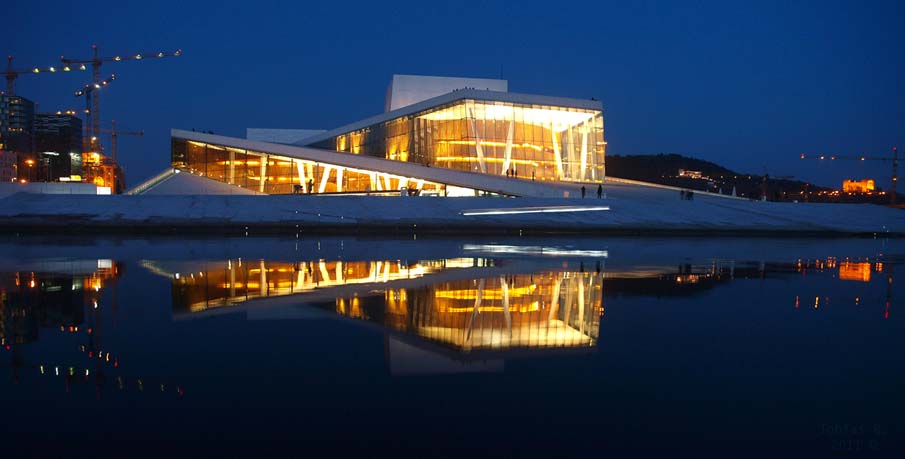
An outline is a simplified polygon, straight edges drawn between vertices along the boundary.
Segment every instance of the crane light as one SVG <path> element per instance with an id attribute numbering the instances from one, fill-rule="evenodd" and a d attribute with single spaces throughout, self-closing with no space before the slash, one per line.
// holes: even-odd
<path id="1" fill-rule="evenodd" d="M 54 72 L 57 70 L 53 67 L 50 67 L 49 70 L 50 72 Z"/>
<path id="2" fill-rule="evenodd" d="M 174 55 L 176 56 L 180 56 L 181 54 L 181 49 L 179 49 L 175 51 Z"/>
<path id="3" fill-rule="evenodd" d="M 86 70 L 86 66 L 83 64 L 81 64 L 79 68 L 79 69 L 83 71 Z"/>
<path id="4" fill-rule="evenodd" d="M 97 89 L 101 88 L 100 87 L 100 85 L 98 84 L 94 84 L 94 87 Z"/>
<path id="5" fill-rule="evenodd" d="M 135 57 L 135 59 L 139 60 L 142 59 L 142 55 L 141 54 L 137 54 Z"/>
<path id="6" fill-rule="evenodd" d="M 34 68 L 33 71 L 33 73 L 39 73 L 40 71 L 40 69 L 36 68 Z"/>
<path id="7" fill-rule="evenodd" d="M 117 56 L 113 58 L 115 59 L 113 60 L 117 61 L 121 61 L 121 57 L 119 56 Z"/>
<path id="8" fill-rule="evenodd" d="M 63 67 L 63 71 L 66 71 L 67 72 L 71 70 L 71 69 L 68 65 Z"/>
<path id="9" fill-rule="evenodd" d="M 164 57 L 164 53 L 163 52 L 159 52 L 157 56 L 158 57 L 160 58 Z"/>

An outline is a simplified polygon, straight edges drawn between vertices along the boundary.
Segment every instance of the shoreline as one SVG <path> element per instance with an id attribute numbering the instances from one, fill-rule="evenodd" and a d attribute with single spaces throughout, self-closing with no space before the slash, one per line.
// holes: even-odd
<path id="1" fill-rule="evenodd" d="M 658 193 L 604 199 L 467 197 L 463 198 L 352 196 L 138 195 L 117 195 L 113 196 L 16 194 L 0 199 L 0 233 L 171 234 L 207 234 L 244 236 L 248 234 L 439 235 L 625 236 L 686 237 L 692 236 L 807 237 L 905 237 L 905 211 L 869 204 L 842 204 L 784 203 L 733 200 L 704 196 L 691 200 L 670 199 L 674 195 Z"/>

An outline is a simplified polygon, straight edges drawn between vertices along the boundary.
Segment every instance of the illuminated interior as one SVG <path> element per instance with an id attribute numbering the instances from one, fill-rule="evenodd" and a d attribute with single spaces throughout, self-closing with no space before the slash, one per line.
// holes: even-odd
<path id="1" fill-rule="evenodd" d="M 373 261 L 331 261 L 319 260 L 294 263 L 286 262 L 229 260 L 219 269 L 195 272 L 167 273 L 147 262 L 145 267 L 161 274 L 172 276 L 174 284 L 174 307 L 191 312 L 200 312 L 210 309 L 239 304 L 256 298 L 297 294 L 333 287 L 360 284 L 383 283 L 399 280 L 417 278 L 446 269 L 474 267 L 477 258 L 422 261 L 407 264 L 397 260 Z"/>
<path id="2" fill-rule="evenodd" d="M 602 111 L 570 107 L 522 104 L 465 99 L 448 105 L 397 118 L 311 144 L 316 147 L 395 160 L 415 162 L 431 166 L 489 174 L 553 181 L 580 181 L 601 182 L 605 173 L 605 146 Z"/>
<path id="3" fill-rule="evenodd" d="M 318 193 L 398 193 L 403 189 L 416 194 L 430 194 L 448 196 L 475 196 L 475 190 L 442 184 L 411 177 L 407 177 L 376 171 L 324 163 L 202 142 L 173 138 L 173 166 L 191 173 L 265 194 Z"/>

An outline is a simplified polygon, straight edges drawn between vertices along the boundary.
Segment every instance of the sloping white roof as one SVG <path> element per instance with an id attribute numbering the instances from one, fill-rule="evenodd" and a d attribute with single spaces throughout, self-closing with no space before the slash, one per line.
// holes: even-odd
<path id="1" fill-rule="evenodd" d="M 140 184 L 125 193 L 131 195 L 258 195 L 262 194 L 249 189 L 194 175 L 194 174 L 173 169 L 169 169 Z"/>
<path id="2" fill-rule="evenodd" d="M 530 180 L 425 166 L 417 163 L 389 160 L 375 157 L 309 147 L 270 143 L 183 130 L 172 129 L 171 137 L 218 145 L 249 150 L 332 165 L 383 173 L 461 187 L 514 196 L 553 197 L 562 197 L 564 190 L 561 185 Z"/>

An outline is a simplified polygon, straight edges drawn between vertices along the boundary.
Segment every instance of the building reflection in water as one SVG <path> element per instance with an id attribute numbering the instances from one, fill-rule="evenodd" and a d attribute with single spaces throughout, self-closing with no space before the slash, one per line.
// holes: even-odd
<path id="1" fill-rule="evenodd" d="M 345 296 L 335 299 L 335 312 L 343 316 L 377 322 L 392 330 L 418 336 L 465 352 L 517 348 L 591 347 L 595 345 L 599 334 L 600 318 L 603 313 L 602 288 L 602 273 L 542 271 L 530 274 L 512 274 L 487 278 L 454 281 L 413 288 L 388 289 L 378 296 Z"/>
<path id="2" fill-rule="evenodd" d="M 106 259 L 101 260 L 46 262 L 22 271 L 0 272 L 0 344 L 7 346 L 26 344 L 38 340 L 39 328 L 59 328 L 61 332 L 78 332 L 86 320 L 85 311 L 98 305 L 101 290 L 106 283 L 119 276 L 123 266 Z"/>
<path id="3" fill-rule="evenodd" d="M 598 339 L 600 318 L 603 312 L 602 273 L 543 269 L 528 273 L 516 273 L 492 259 L 478 257 L 408 262 L 394 260 L 374 261 L 325 261 L 282 262 L 229 260 L 202 271 L 172 273 L 174 312 L 179 315 L 208 312 L 253 300 L 289 295 L 299 295 L 298 300 L 322 311 L 378 324 L 392 331 L 415 336 L 464 352 L 526 348 L 593 347 Z M 156 263 L 145 263 L 146 267 L 163 275 L 167 269 Z"/>
<path id="4" fill-rule="evenodd" d="M 397 338 L 418 338 L 417 344 L 431 343 L 462 355 L 498 351 L 526 349 L 574 349 L 595 347 L 600 334 L 600 322 L 606 298 L 630 295 L 666 297 L 695 295 L 736 279 L 762 279 L 775 276 L 805 275 L 810 271 L 837 273 L 840 280 L 870 281 L 870 272 L 884 270 L 882 261 L 827 258 L 780 263 L 716 261 L 704 265 L 640 266 L 602 270 L 600 258 L 591 258 L 588 263 L 558 258 L 559 252 L 544 251 L 544 257 L 498 258 L 460 258 L 409 262 L 396 260 L 345 261 L 314 260 L 294 262 L 228 260 L 224 262 L 194 263 L 172 266 L 147 261 L 144 266 L 172 279 L 174 313 L 179 316 L 225 312 L 248 301 L 249 317 L 287 317 L 288 308 L 314 310 L 379 325 Z M 282 313 L 263 313 L 274 297 L 292 295 L 291 301 L 279 302 Z M 481 249 L 488 254 L 496 254 L 500 250 Z M 829 298 L 815 292 L 825 303 Z M 854 304 L 860 304 L 860 297 L 853 297 Z"/>
<path id="5" fill-rule="evenodd" d="M 133 389 L 142 393 L 147 389 L 183 396 L 183 389 L 177 385 L 170 386 L 153 379 L 147 381 L 141 377 L 126 377 L 121 372 L 120 359 L 116 352 L 104 346 L 104 316 L 109 317 L 115 325 L 117 309 L 116 285 L 124 270 L 122 263 L 106 259 L 41 261 L 20 263 L 16 271 L 0 271 L 0 345 L 9 355 L 13 381 L 18 384 L 23 375 L 60 379 L 67 394 L 77 385 L 93 385 L 98 398 L 109 384 L 121 391 Z M 69 349 L 58 349 L 37 361 L 28 361 L 24 352 L 26 347 L 37 344 L 41 336 L 52 333 L 63 333 L 72 337 L 77 343 Z M 110 305 L 101 305 L 102 292 L 112 286 Z"/>

